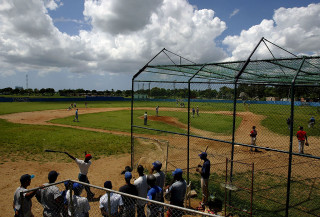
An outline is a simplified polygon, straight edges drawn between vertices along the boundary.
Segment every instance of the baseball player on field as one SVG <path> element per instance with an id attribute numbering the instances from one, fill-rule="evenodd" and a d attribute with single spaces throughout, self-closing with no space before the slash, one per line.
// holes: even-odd
<path id="1" fill-rule="evenodd" d="M 256 137 L 257 135 L 256 126 L 254 126 L 253 125 L 252 130 L 250 133 L 251 140 L 251 144 L 252 146 L 256 146 Z M 259 151 L 257 150 L 259 149 L 255 148 L 255 152 Z M 250 151 L 253 151 L 253 149 L 251 146 Z"/>
<path id="2" fill-rule="evenodd" d="M 307 140 L 307 135 L 305 131 L 304 131 L 302 126 L 300 126 L 299 130 L 296 135 L 297 135 L 297 137 L 299 144 L 299 152 L 300 154 L 304 154 L 304 145 L 306 141 L 306 145 L 308 141 Z"/>
<path id="3" fill-rule="evenodd" d="M 74 121 L 73 119 L 73 122 L 75 122 L 75 121 L 79 122 L 78 117 L 78 109 L 76 109 Z"/>
<path id="4" fill-rule="evenodd" d="M 90 184 L 89 180 L 87 176 L 89 168 L 90 167 L 92 162 L 90 161 L 92 158 L 91 154 L 86 154 L 85 152 L 85 158 L 84 160 L 80 160 L 80 159 L 74 157 L 67 152 L 65 152 L 70 158 L 76 162 L 80 170 L 80 172 L 78 176 L 78 180 L 82 182 L 84 182 Z M 91 192 L 90 187 L 86 186 L 85 185 L 85 189 L 87 193 L 87 198 L 90 200 L 92 200 L 94 196 L 94 194 L 95 193 Z"/>

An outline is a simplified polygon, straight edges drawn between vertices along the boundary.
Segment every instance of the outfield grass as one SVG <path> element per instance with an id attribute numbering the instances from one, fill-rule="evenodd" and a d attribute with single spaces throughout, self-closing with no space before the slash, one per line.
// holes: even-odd
<path id="1" fill-rule="evenodd" d="M 129 153 L 131 145 L 129 136 L 120 136 L 109 134 L 66 128 L 50 126 L 28 125 L 10 123 L 4 120 L 0 119 L 0 145 L 1 161 L 8 159 L 14 160 L 23 158 L 25 160 L 49 161 L 51 157 L 55 156 L 57 155 L 47 154 L 43 150 L 48 149 L 66 151 L 75 156 L 82 156 L 85 150 L 91 153 L 96 157 L 124 153 Z M 68 160 L 63 154 L 59 160 Z"/>
<path id="2" fill-rule="evenodd" d="M 254 113 L 266 116 L 266 119 L 262 120 L 262 125 L 266 127 L 275 133 L 283 135 L 289 135 L 289 131 L 288 126 L 286 121 L 288 117 L 290 117 L 290 105 L 268 105 L 250 104 L 249 110 Z M 320 136 L 320 113 L 318 112 L 316 107 L 304 106 L 295 106 L 294 111 L 294 124 L 293 128 L 294 136 L 300 126 L 303 126 L 306 131 L 308 136 Z M 316 123 L 314 128 L 308 128 L 308 122 L 312 115 L 316 118 Z"/>

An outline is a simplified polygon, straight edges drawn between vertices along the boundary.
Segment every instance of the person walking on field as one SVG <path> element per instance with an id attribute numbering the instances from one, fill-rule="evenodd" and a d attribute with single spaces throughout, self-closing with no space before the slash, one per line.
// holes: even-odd
<path id="1" fill-rule="evenodd" d="M 194 119 L 195 114 L 195 110 L 193 106 L 192 111 L 192 115 Z"/>
<path id="2" fill-rule="evenodd" d="M 198 118 L 199 116 L 199 109 L 197 105 L 196 111 Z"/>
<path id="3" fill-rule="evenodd" d="M 147 112 L 145 112 L 144 117 L 144 125 L 147 125 L 147 121 L 148 117 Z"/>
<path id="4" fill-rule="evenodd" d="M 156 109 L 156 116 L 158 116 L 159 108 L 159 106 L 157 106 Z"/>
<path id="5" fill-rule="evenodd" d="M 147 180 L 147 176 L 145 175 L 144 174 L 144 167 L 141 165 L 139 165 L 137 169 L 138 175 L 139 173 L 139 178 L 134 181 L 134 185 L 135 185 L 138 191 L 138 196 L 143 198 L 147 198 L 148 188 Z M 137 216 L 140 217 L 145 217 L 145 212 L 144 210 L 146 202 L 144 201 L 139 200 L 138 202 L 137 200 Z"/>
<path id="6" fill-rule="evenodd" d="M 256 126 L 254 126 L 253 125 L 252 130 L 250 133 L 251 140 L 251 144 L 252 146 L 256 146 L 256 139 L 257 135 Z M 255 148 L 255 152 L 258 152 L 258 150 L 259 149 Z M 253 147 L 252 148 L 251 146 L 250 151 L 253 151 Z"/>
<path id="7" fill-rule="evenodd" d="M 80 170 L 80 172 L 78 176 L 78 180 L 82 182 L 84 182 L 90 184 L 89 180 L 87 176 L 90 165 L 91 167 L 92 162 L 90 161 L 92 158 L 91 154 L 86 154 L 85 152 L 85 158 L 84 160 L 80 160 L 80 159 L 74 157 L 67 152 L 65 152 L 71 159 L 75 161 L 78 166 Z M 90 187 L 86 186 L 85 185 L 85 189 L 87 193 L 87 198 L 90 200 L 92 200 L 94 196 L 94 193 L 91 192 Z"/>
<path id="8" fill-rule="evenodd" d="M 312 116 L 309 121 L 308 127 L 310 128 L 311 126 L 313 128 L 315 124 L 315 118 Z"/>
<path id="9" fill-rule="evenodd" d="M 79 122 L 78 117 L 78 109 L 76 109 L 75 113 L 75 117 L 73 121 L 74 123 L 75 121 Z"/>
<path id="10" fill-rule="evenodd" d="M 299 130 L 296 135 L 297 135 L 297 137 L 299 145 L 299 152 L 300 154 L 304 154 L 304 144 L 308 145 L 306 144 L 308 144 L 307 137 L 307 135 L 305 131 L 304 131 L 302 126 L 300 126 Z"/>
<path id="11" fill-rule="evenodd" d="M 22 195 L 19 193 L 27 191 L 27 187 L 31 184 L 31 179 L 34 178 L 34 175 L 25 174 L 20 177 L 20 180 L 21 186 L 16 189 L 14 196 L 13 204 L 13 208 L 15 213 L 15 217 L 23 216 L 26 217 L 34 217 L 31 210 L 32 204 L 31 198 L 37 193 L 37 190 L 26 193 L 23 194 L 24 197 L 23 198 L 19 197 Z"/>
<path id="12" fill-rule="evenodd" d="M 197 169 L 196 170 L 201 176 L 201 180 L 202 198 L 201 206 L 200 208 L 204 209 L 204 206 L 207 205 L 208 200 L 208 196 L 209 192 L 208 190 L 210 173 L 210 162 L 207 158 L 207 153 L 205 152 L 201 152 L 203 153 L 199 154 L 200 159 L 204 161 L 203 165 L 202 166 L 199 164 Z"/>

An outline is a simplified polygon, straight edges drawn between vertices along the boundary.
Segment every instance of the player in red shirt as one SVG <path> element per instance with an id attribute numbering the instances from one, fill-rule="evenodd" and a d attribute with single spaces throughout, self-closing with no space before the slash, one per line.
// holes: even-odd
<path id="1" fill-rule="evenodd" d="M 299 144 L 299 152 L 300 154 L 304 154 L 304 145 L 306 141 L 307 143 L 307 135 L 305 131 L 304 131 L 302 126 L 300 126 L 300 130 L 298 131 L 296 135 L 297 135 L 298 140 Z"/>
<path id="2" fill-rule="evenodd" d="M 252 130 L 250 133 L 251 141 L 251 145 L 254 146 L 256 145 L 256 137 L 257 135 L 256 126 L 254 126 L 253 125 Z M 258 152 L 258 150 L 259 149 L 255 148 L 255 152 Z M 251 146 L 250 151 L 253 151 L 253 149 Z"/>

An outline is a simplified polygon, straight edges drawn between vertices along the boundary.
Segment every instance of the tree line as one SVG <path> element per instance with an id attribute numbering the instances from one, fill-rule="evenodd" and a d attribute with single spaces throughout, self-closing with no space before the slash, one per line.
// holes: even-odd
<path id="1" fill-rule="evenodd" d="M 91 96 L 112 96 L 131 97 L 132 90 L 113 90 L 115 89 L 101 91 L 95 90 L 73 89 L 64 89 L 56 91 L 52 88 L 31 89 L 15 88 L 15 89 L 9 87 L 0 89 L 0 94 L 3 95 L 35 96 L 63 96 L 68 97 Z M 246 100 L 264 100 L 268 97 L 276 97 L 280 99 L 285 98 L 290 98 L 291 88 L 290 86 L 278 86 L 256 85 L 239 84 L 237 91 L 237 97 Z M 187 88 L 179 89 L 169 89 L 157 87 L 155 87 L 148 89 L 141 89 L 135 90 L 135 94 L 142 95 L 149 98 L 188 98 L 189 92 Z M 209 88 L 201 90 L 194 89 L 190 90 L 190 98 L 211 99 L 225 99 L 229 100 L 233 99 L 234 92 L 234 88 L 223 86 L 218 89 L 214 89 Z M 304 98 L 313 101 L 319 101 L 320 97 L 320 87 L 295 87 L 295 98 Z"/>

